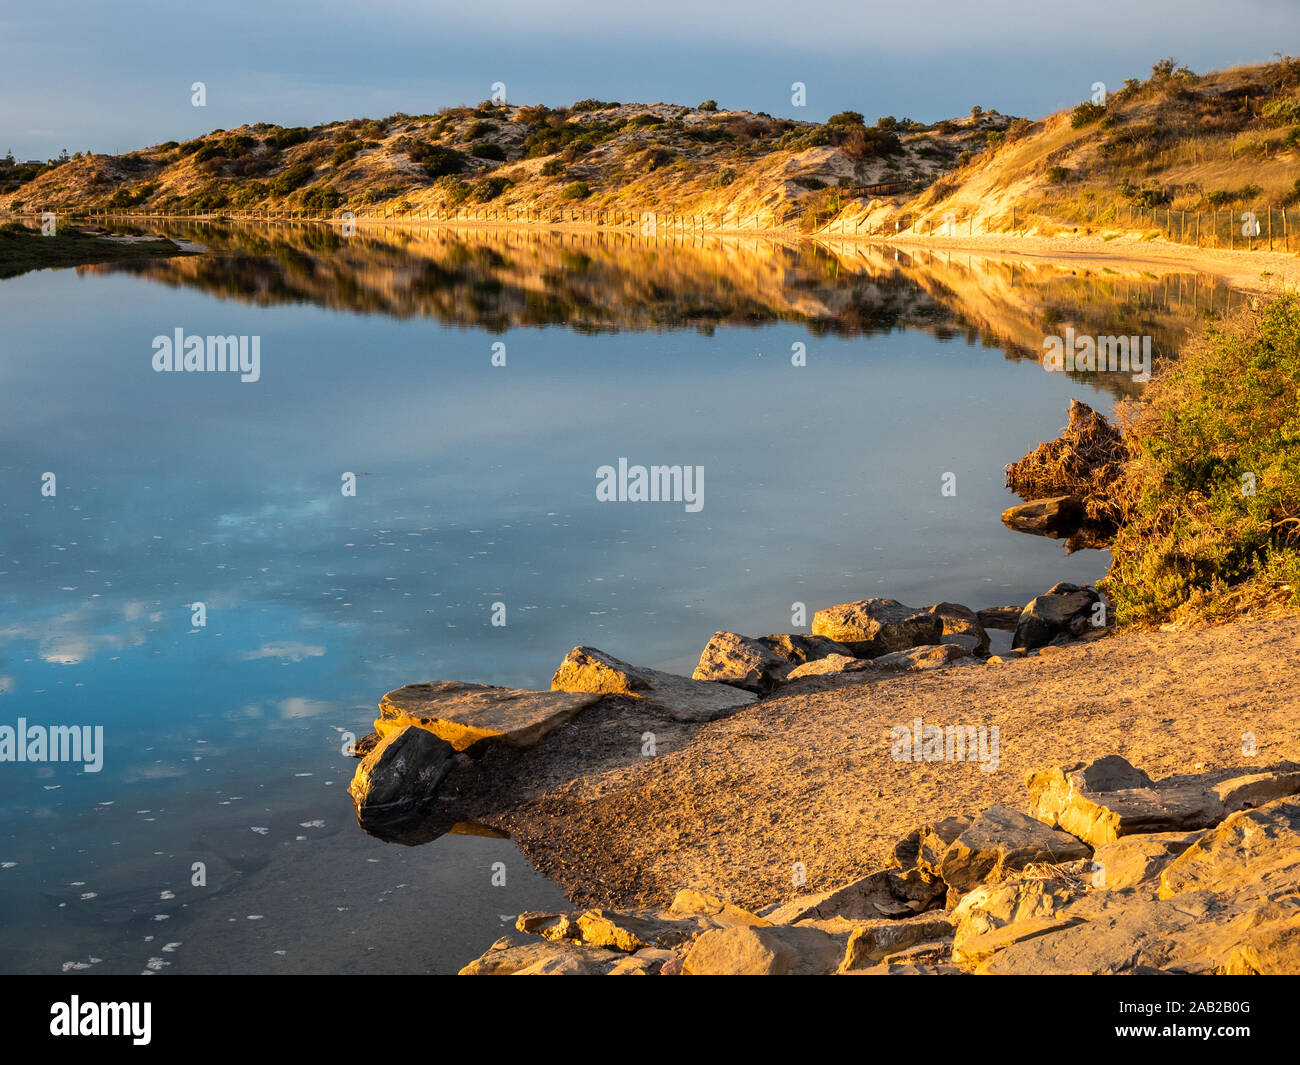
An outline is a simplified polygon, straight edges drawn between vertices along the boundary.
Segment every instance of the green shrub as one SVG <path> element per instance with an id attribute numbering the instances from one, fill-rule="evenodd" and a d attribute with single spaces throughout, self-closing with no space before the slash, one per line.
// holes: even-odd
<path id="1" fill-rule="evenodd" d="M 716 188 L 726 187 L 734 183 L 738 176 L 735 170 L 730 167 L 724 167 L 716 173 L 711 182 L 711 185 Z"/>
<path id="2" fill-rule="evenodd" d="M 604 110 L 614 108 L 619 106 L 619 104 L 589 98 L 575 102 L 570 109 L 572 112 L 590 112 Z"/>
<path id="3" fill-rule="evenodd" d="M 470 154 L 478 158 L 482 158 L 499 161 L 503 161 L 507 158 L 505 152 L 501 146 L 490 142 L 482 142 L 472 145 Z"/>
<path id="4" fill-rule="evenodd" d="M 544 176 L 559 176 L 565 173 L 567 168 L 565 163 L 560 157 L 553 157 L 547 159 L 540 168 L 540 174 Z"/>
<path id="5" fill-rule="evenodd" d="M 487 202 L 497 197 L 513 184 L 511 180 L 502 176 L 489 176 L 476 181 L 471 188 L 471 196 L 477 202 Z"/>
<path id="6" fill-rule="evenodd" d="M 712 99 L 708 99 L 699 104 L 697 110 L 708 112 L 713 112 L 718 110 L 718 106 L 716 101 Z"/>
<path id="7" fill-rule="evenodd" d="M 332 165 L 338 166 L 349 161 L 357 155 L 365 146 L 364 142 L 359 139 L 342 141 L 336 148 L 331 159 Z"/>
<path id="8" fill-rule="evenodd" d="M 1300 605 L 1300 432 L 1300 296 L 1290 293 L 1265 299 L 1257 310 L 1245 310 L 1225 322 L 1208 324 L 1171 365 L 1156 373 L 1139 402 L 1122 408 L 1121 419 L 1138 454 L 1126 474 L 1134 504 L 1113 545 L 1114 562 L 1105 583 L 1123 621 L 1154 623 L 1184 607 L 1210 614 L 1230 597 L 1288 594 L 1292 605 Z"/>
<path id="9" fill-rule="evenodd" d="M 291 128 L 278 128 L 265 138 L 264 142 L 270 149 L 282 150 L 308 140 L 311 134 L 306 127 L 293 127 Z M 182 150 L 186 147 L 182 144 Z"/>
<path id="10" fill-rule="evenodd" d="M 1047 180 L 1052 183 L 1062 183 L 1066 181 L 1070 174 L 1070 170 L 1064 166 L 1058 165 L 1053 165 L 1047 169 L 1046 174 Z"/>
<path id="11" fill-rule="evenodd" d="M 1281 123 L 1291 123 L 1300 122 L 1300 98 L 1293 96 L 1286 96 L 1269 101 L 1261 110 L 1261 114 L 1265 117 Z"/>
<path id="12" fill-rule="evenodd" d="M 1106 109 L 1104 105 L 1090 102 L 1084 102 L 1077 105 L 1071 112 L 1071 124 L 1072 128 L 1078 129 L 1099 121 L 1106 115 Z"/>
<path id="13" fill-rule="evenodd" d="M 585 181 L 577 181 L 565 187 L 560 194 L 560 199 L 564 201 L 568 201 L 584 199 L 590 195 L 590 189 Z"/>
<path id="14" fill-rule="evenodd" d="M 307 182 L 315 171 L 311 163 L 303 161 L 292 165 L 272 180 L 268 186 L 271 193 L 282 197 L 287 195 Z"/>
<path id="15" fill-rule="evenodd" d="M 302 204 L 304 208 L 315 210 L 331 210 L 343 202 L 344 197 L 335 189 L 328 185 L 317 185 L 306 190 L 302 195 Z"/>

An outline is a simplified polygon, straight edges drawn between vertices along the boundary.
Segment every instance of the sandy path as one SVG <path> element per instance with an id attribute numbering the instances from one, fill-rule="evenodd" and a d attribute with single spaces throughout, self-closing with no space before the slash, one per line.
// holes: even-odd
<path id="1" fill-rule="evenodd" d="M 1284 617 L 1181 632 L 1129 633 L 1071 647 L 1049 657 L 896 676 L 772 699 L 661 746 L 656 758 L 623 759 L 621 767 L 567 779 L 573 753 L 544 745 L 516 766 L 516 783 L 532 796 L 498 807 L 487 819 L 510 831 L 543 872 L 557 879 L 576 902 L 614 905 L 661 903 L 683 884 L 712 886 L 749 907 L 844 883 L 883 865 L 896 839 L 924 821 L 998 803 L 1024 808 L 1024 775 L 1031 769 L 1118 752 L 1157 778 L 1193 772 L 1300 762 L 1300 619 Z M 921 717 L 930 725 L 998 725 L 1000 767 L 985 773 L 976 763 L 898 762 L 891 759 L 890 728 Z M 590 745 L 593 757 L 601 744 L 634 745 L 639 722 L 611 717 L 574 724 L 552 740 Z M 1254 733 L 1258 754 L 1243 756 L 1243 733 Z M 806 887 L 792 884 L 795 862 L 806 865 Z"/>
<path id="2" fill-rule="evenodd" d="M 1062 235 L 1051 237 L 1002 234 L 945 237 L 937 236 L 918 237 L 910 234 L 889 238 L 885 243 L 902 248 L 924 248 L 936 251 L 971 253 L 983 258 L 1016 261 L 1034 260 L 1057 264 L 1096 264 L 1124 270 L 1148 270 L 1152 272 L 1193 271 L 1212 275 L 1239 289 L 1260 292 L 1300 286 L 1300 254 L 1279 252 L 1206 249 L 1159 240 L 1148 241 L 1129 233 L 1109 241 L 1097 237 Z M 1300 239 L 1292 237 L 1292 247 L 1300 246 Z M 833 234 L 824 234 L 825 239 L 836 240 Z"/>

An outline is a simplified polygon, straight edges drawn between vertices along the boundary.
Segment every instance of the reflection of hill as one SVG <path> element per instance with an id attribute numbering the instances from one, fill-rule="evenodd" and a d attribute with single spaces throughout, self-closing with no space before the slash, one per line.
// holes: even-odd
<path id="1" fill-rule="evenodd" d="M 429 230 L 367 230 L 346 239 L 331 229 L 216 225 L 168 227 L 168 233 L 205 243 L 211 252 L 201 257 L 87 268 L 128 272 L 167 284 L 197 287 L 220 296 L 263 304 L 306 302 L 354 312 L 431 317 L 445 323 L 491 331 L 562 324 L 581 331 L 658 330 L 800 322 L 816 334 L 861 335 L 913 327 L 943 338 L 964 334 L 969 341 L 1003 348 L 1011 358 L 1040 358 L 1043 336 L 1072 325 L 1078 333 L 1151 335 L 1157 359 L 1173 350 L 1210 301 L 1222 311 L 1225 291 L 1202 277 L 1126 278 L 1104 272 L 925 254 L 914 255 L 856 244 L 835 246 L 753 239 L 645 240 L 607 235 Z M 1109 375 L 1105 386 L 1121 393 L 1134 390 L 1129 378 Z"/>

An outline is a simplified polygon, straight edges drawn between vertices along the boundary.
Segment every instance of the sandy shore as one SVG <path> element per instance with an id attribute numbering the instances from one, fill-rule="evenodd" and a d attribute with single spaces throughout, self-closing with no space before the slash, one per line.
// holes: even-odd
<path id="1" fill-rule="evenodd" d="M 896 840 L 923 822 L 996 804 L 1025 807 L 1024 776 L 1029 770 L 1118 752 L 1155 777 L 1300 762 L 1300 688 L 1295 683 L 1300 647 L 1300 617 L 1248 621 L 1183 632 L 1123 633 L 1033 658 L 868 679 L 836 678 L 838 687 L 793 691 L 696 730 L 681 725 L 660 735 L 656 757 L 639 757 L 640 736 L 655 724 L 634 706 L 592 710 L 532 751 L 494 768 L 494 791 L 466 796 L 489 822 L 510 832 L 542 872 L 556 879 L 576 903 L 621 906 L 663 903 L 682 885 L 710 886 L 749 908 L 841 884 L 884 865 Z M 891 759 L 890 729 L 920 718 L 933 725 L 999 726 L 998 770 L 986 773 L 977 763 L 902 762 Z M 795 862 L 806 867 L 806 886 L 792 883 Z M 1257 754 L 1243 755 L 1243 734 L 1253 734 Z"/>

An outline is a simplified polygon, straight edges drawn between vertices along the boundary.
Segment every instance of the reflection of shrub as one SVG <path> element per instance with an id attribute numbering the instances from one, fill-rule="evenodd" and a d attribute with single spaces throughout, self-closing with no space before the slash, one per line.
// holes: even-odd
<path id="1" fill-rule="evenodd" d="M 560 199 L 566 201 L 578 200 L 586 198 L 590 195 L 590 189 L 585 181 L 577 181 L 565 187 L 560 194 Z"/>

